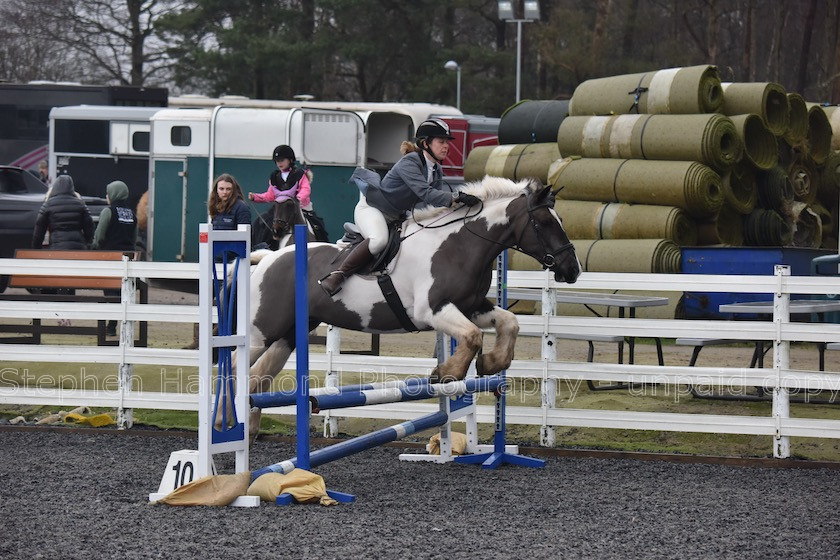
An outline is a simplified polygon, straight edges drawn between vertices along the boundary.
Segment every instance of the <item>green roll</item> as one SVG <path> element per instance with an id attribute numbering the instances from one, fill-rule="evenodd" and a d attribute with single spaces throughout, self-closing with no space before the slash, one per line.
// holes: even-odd
<path id="1" fill-rule="evenodd" d="M 744 147 L 744 156 L 754 166 L 760 169 L 769 169 L 776 165 L 778 158 L 778 144 L 775 136 L 764 124 L 763 120 L 756 114 L 730 116 Z"/>
<path id="2" fill-rule="evenodd" d="M 824 164 L 832 149 L 832 128 L 827 116 L 823 109 L 818 105 L 814 104 L 809 107 L 808 114 L 807 148 L 808 152 L 815 163 L 818 165 Z"/>
<path id="3" fill-rule="evenodd" d="M 821 174 L 813 159 L 806 153 L 796 153 L 787 168 L 787 173 L 791 181 L 795 200 L 808 204 L 813 203 L 816 199 L 819 188 Z"/>
<path id="4" fill-rule="evenodd" d="M 776 210 L 783 213 L 789 211 L 790 205 L 794 199 L 793 185 L 785 169 L 779 166 L 777 166 L 772 169 L 766 171 L 762 171 L 756 174 L 756 189 L 758 197 L 757 204 L 760 208 Z"/>
<path id="5" fill-rule="evenodd" d="M 790 116 L 790 106 L 786 92 L 781 85 L 769 82 L 755 82 L 743 83 L 734 82 L 722 84 L 724 95 L 724 101 L 722 111 L 724 115 L 736 115 L 752 113 L 757 114 L 761 117 L 769 130 L 777 136 L 783 135 L 787 130 Z"/>
<path id="6" fill-rule="evenodd" d="M 717 245 L 740 246 L 744 245 L 744 215 L 740 213 L 728 204 L 724 204 L 721 208 L 719 213 L 714 219 L 698 223 L 698 245 Z"/>
<path id="7" fill-rule="evenodd" d="M 560 127 L 558 133 L 558 147 L 564 156 L 580 155 L 586 158 L 622 158 L 679 161 L 698 161 L 720 171 L 727 169 L 742 158 L 743 147 L 734 124 L 730 118 L 717 114 L 698 115 L 619 115 L 608 117 L 566 117 Z"/>
<path id="8" fill-rule="evenodd" d="M 789 117 L 789 121 L 787 129 L 783 135 L 786 141 L 793 145 L 799 144 L 805 139 L 808 128 L 808 108 L 803 97 L 797 93 L 787 93 L 787 96 L 790 108 Z"/>
<path id="9" fill-rule="evenodd" d="M 831 106 L 829 107 L 821 107 L 828 118 L 832 131 L 831 149 L 835 151 L 840 150 L 840 111 L 838 106 Z"/>
<path id="10" fill-rule="evenodd" d="M 555 209 L 562 219 L 565 230 L 571 239 L 637 239 L 660 238 L 669 239 L 678 245 L 695 245 L 697 240 L 695 223 L 684 210 L 675 207 L 641 204 L 637 205 L 569 200 L 558 200 L 555 205 Z"/>
<path id="11" fill-rule="evenodd" d="M 679 247 L 670 240 L 662 239 L 639 239 L 635 240 L 617 239 L 586 240 L 573 239 L 572 241 L 583 271 L 592 272 L 667 273 L 681 273 L 681 253 Z"/>
<path id="12" fill-rule="evenodd" d="M 791 244 L 795 247 L 814 248 L 819 248 L 822 241 L 822 225 L 820 215 L 803 202 L 795 202 L 792 206 L 792 217 L 793 223 Z"/>
<path id="13" fill-rule="evenodd" d="M 721 176 L 721 180 L 724 202 L 737 211 L 742 214 L 749 214 L 755 207 L 757 199 L 757 191 L 755 187 L 754 175 L 750 166 L 748 165 L 739 164 Z"/>
<path id="14" fill-rule="evenodd" d="M 789 246 L 793 237 L 792 222 L 787 220 L 775 210 L 757 208 L 747 217 L 744 226 L 744 243 L 751 246 Z"/>
<path id="15" fill-rule="evenodd" d="M 723 203 L 723 193 L 719 175 L 703 164 L 691 161 L 657 161 L 606 159 L 581 159 L 565 158 L 552 163 L 547 183 L 558 189 L 557 195 L 559 199 L 660 205 L 682 208 L 695 218 L 707 218 L 716 214 Z"/>
<path id="16" fill-rule="evenodd" d="M 475 181 L 480 180 L 486 175 L 509 178 L 507 179 L 518 180 L 529 177 L 537 177 L 546 185 L 549 165 L 560 157 L 560 152 L 556 143 L 506 145 L 477 147 L 470 152 L 464 167 L 464 177 L 466 181 Z"/>
<path id="17" fill-rule="evenodd" d="M 716 66 L 701 65 L 691 67 L 673 68 L 650 72 L 615 76 L 587 80 L 578 85 L 569 104 L 569 115 L 602 115 L 635 113 L 658 114 L 689 114 L 718 112 L 722 105 L 721 83 Z"/>
<path id="18" fill-rule="evenodd" d="M 508 144 L 547 143 L 556 141 L 557 131 L 564 118 L 568 116 L 569 100 L 523 100 L 504 111 L 500 119 L 498 129 L 498 143 L 502 145 Z"/>

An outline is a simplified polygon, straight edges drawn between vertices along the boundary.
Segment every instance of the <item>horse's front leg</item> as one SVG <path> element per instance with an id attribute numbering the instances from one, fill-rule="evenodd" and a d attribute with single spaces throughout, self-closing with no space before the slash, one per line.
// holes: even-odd
<path id="1" fill-rule="evenodd" d="M 459 311 L 455 305 L 449 303 L 442 307 L 440 311 L 432 316 L 430 323 L 435 330 L 441 331 L 455 339 L 457 344 L 455 353 L 434 369 L 430 376 L 430 382 L 434 383 L 455 381 L 464 379 L 470 363 L 480 349 L 482 344 L 483 334 L 481 330 Z"/>
<path id="2" fill-rule="evenodd" d="M 279 339 L 266 348 L 251 348 L 252 365 L 250 369 L 249 382 L 249 393 L 254 394 L 268 391 L 275 376 L 285 365 L 293 349 L 285 339 Z M 259 431 L 261 415 L 261 409 L 255 407 L 250 410 L 249 423 L 249 434 L 251 442 L 255 440 Z"/>
<path id="3" fill-rule="evenodd" d="M 492 350 L 480 356 L 476 361 L 476 370 L 479 376 L 495 374 L 509 367 L 514 356 L 515 343 L 519 330 L 519 324 L 514 314 L 495 305 L 486 300 L 486 305 L 474 313 L 472 319 L 477 326 L 483 329 L 494 328 L 496 332 L 496 341 Z"/>

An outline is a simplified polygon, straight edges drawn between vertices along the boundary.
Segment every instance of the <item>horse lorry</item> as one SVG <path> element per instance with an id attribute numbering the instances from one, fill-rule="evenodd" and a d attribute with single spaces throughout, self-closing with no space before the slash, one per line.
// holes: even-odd
<path id="1" fill-rule="evenodd" d="M 357 165 L 384 173 L 401 157 L 400 142 L 412 138 L 418 124 L 433 115 L 448 120 L 456 137 L 443 168 L 452 184 L 462 181 L 463 164 L 470 149 L 477 145 L 497 143 L 498 119 L 465 115 L 449 106 L 418 103 L 352 103 L 273 101 L 187 96 L 170 98 L 170 107 L 153 109 L 143 115 L 131 108 L 88 106 L 56 108 L 51 113 L 51 130 L 93 130 L 99 139 L 96 153 L 91 153 L 91 137 L 84 143 L 61 142 L 61 135 L 51 139 L 50 174 L 68 173 L 83 180 L 84 189 L 94 194 L 118 178 L 127 182 L 134 202 L 148 189 L 147 259 L 165 262 L 197 260 L 197 225 L 207 221 L 207 201 L 213 178 L 224 172 L 234 175 L 247 193 L 266 190 L 269 175 L 275 167 L 269 155 L 277 144 L 290 144 L 299 160 L 314 173 L 312 197 L 315 210 L 324 218 L 331 241 L 341 237 L 344 221 L 352 221 L 358 190 L 347 181 Z M 251 215 L 254 219 L 268 207 L 254 204 Z M 81 151 L 73 146 L 87 146 Z"/>

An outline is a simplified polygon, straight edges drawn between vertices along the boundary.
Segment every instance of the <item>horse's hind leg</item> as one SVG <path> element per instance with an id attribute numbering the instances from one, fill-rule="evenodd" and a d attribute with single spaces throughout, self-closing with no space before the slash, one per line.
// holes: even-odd
<path id="1" fill-rule="evenodd" d="M 430 381 L 433 383 L 454 381 L 464 379 L 470 363 L 480 349 L 482 344 L 483 334 L 480 329 L 462 314 L 455 305 L 449 303 L 442 307 L 438 313 L 434 314 L 430 322 L 432 327 L 447 334 L 458 342 L 455 353 L 442 364 L 436 367 L 430 376 Z"/>
<path id="2" fill-rule="evenodd" d="M 480 356 L 476 361 L 476 370 L 479 375 L 489 375 L 497 373 L 508 368 L 512 362 L 516 340 L 519 330 L 518 322 L 514 314 L 499 307 L 492 305 L 488 300 L 487 304 L 488 310 L 481 309 L 473 315 L 473 322 L 480 328 L 494 328 L 496 332 L 496 342 L 491 351 Z"/>
<path id="3" fill-rule="evenodd" d="M 265 392 L 269 389 L 275 376 L 285 365 L 293 349 L 292 345 L 285 339 L 281 338 L 273 343 L 258 356 L 250 368 L 249 389 L 250 394 Z M 254 407 L 251 411 L 249 419 L 249 433 L 251 441 L 255 439 L 259 430 L 261 414 L 261 409 Z M 252 356 L 254 351 L 252 348 Z"/>

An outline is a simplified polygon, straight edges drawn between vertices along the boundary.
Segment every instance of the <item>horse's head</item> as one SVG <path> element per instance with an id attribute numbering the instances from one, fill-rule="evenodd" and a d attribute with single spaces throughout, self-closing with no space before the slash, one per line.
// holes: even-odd
<path id="1" fill-rule="evenodd" d="M 581 272 L 581 267 L 573 246 L 554 207 L 555 203 L 555 196 L 550 187 L 543 187 L 539 181 L 533 179 L 525 191 L 526 206 L 515 219 L 514 227 L 517 233 L 516 248 L 541 262 L 544 267 L 553 271 L 557 282 L 575 283 Z"/>
<path id="2" fill-rule="evenodd" d="M 293 225 L 303 223 L 303 220 L 300 209 L 300 203 L 296 197 L 292 197 L 284 201 L 274 203 L 275 209 L 272 228 L 275 239 L 279 239 L 285 235 L 293 233 Z"/>

